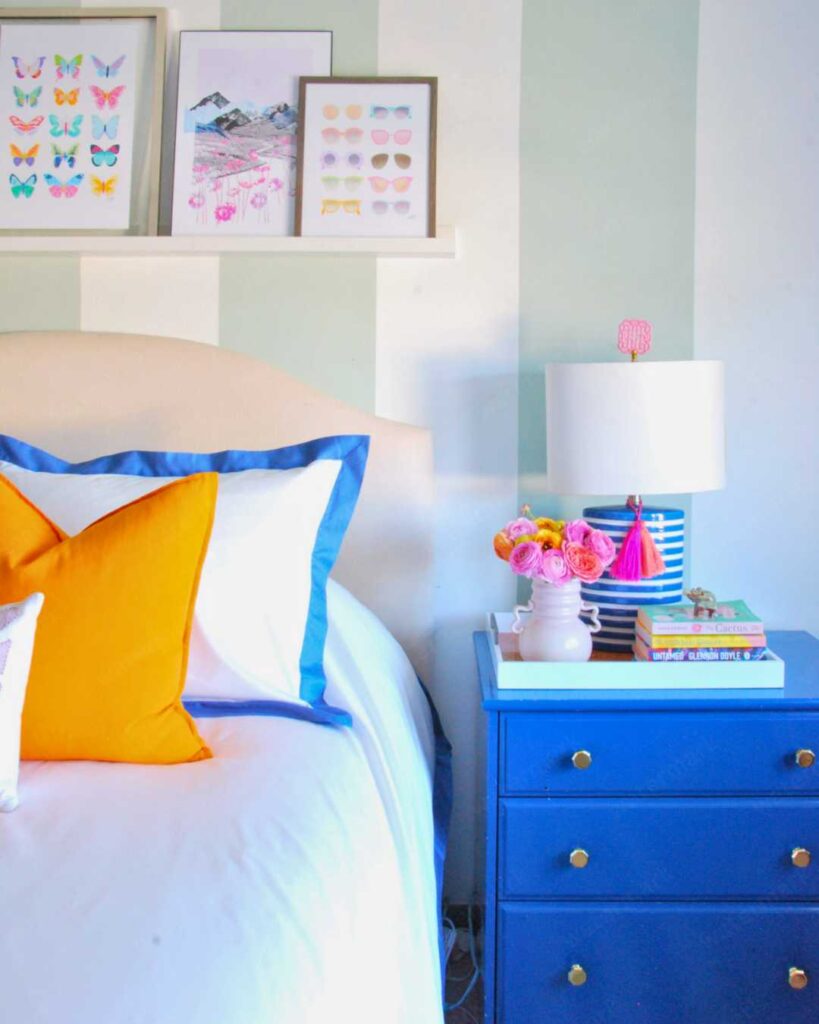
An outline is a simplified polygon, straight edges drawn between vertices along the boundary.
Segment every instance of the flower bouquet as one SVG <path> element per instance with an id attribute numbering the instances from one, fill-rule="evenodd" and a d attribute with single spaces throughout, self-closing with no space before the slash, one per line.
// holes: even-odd
<path id="1" fill-rule="evenodd" d="M 520 656 L 527 661 L 586 661 L 592 653 L 591 633 L 599 631 L 598 608 L 581 600 L 580 582 L 594 583 L 615 559 L 616 551 L 612 541 L 604 532 L 594 529 L 581 518 L 567 522 L 541 517 L 533 518 L 527 505 L 523 507 L 521 516 L 508 524 L 494 536 L 494 548 L 497 555 L 509 564 L 513 572 L 532 581 L 532 596 L 527 605 L 516 605 L 514 630 L 519 636 Z M 590 616 L 592 626 L 587 626 L 579 617 L 582 611 Z M 521 612 L 531 613 L 524 622 Z"/>
<path id="2" fill-rule="evenodd" d="M 508 562 L 513 572 L 533 580 L 543 580 L 560 588 L 574 579 L 589 583 L 597 581 L 616 556 L 616 549 L 611 539 L 602 531 L 594 529 L 584 520 L 578 519 L 566 522 L 543 517 L 531 518 L 529 506 L 524 506 L 521 517 L 511 521 L 494 536 L 494 548 L 498 557 Z"/>

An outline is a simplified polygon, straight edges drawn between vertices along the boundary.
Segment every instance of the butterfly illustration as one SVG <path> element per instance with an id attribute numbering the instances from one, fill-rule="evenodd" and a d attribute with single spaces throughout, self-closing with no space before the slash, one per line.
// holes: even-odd
<path id="1" fill-rule="evenodd" d="M 26 181 L 21 181 L 15 173 L 10 173 L 9 180 L 12 194 L 15 199 L 20 197 L 21 195 L 25 198 L 30 198 L 34 191 L 34 187 L 37 180 L 37 175 L 32 173 Z"/>
<path id="2" fill-rule="evenodd" d="M 49 192 L 53 197 L 58 198 L 62 196 L 70 198 L 76 194 L 79 186 L 84 178 L 84 174 L 77 174 L 73 176 L 66 181 L 62 182 L 52 175 L 46 172 L 44 176 Z"/>
<path id="3" fill-rule="evenodd" d="M 69 61 L 57 53 L 54 58 L 58 79 L 67 78 L 72 78 L 76 79 L 79 75 L 80 68 L 82 64 L 83 55 L 79 54 Z"/>
<path id="4" fill-rule="evenodd" d="M 21 150 L 14 144 L 10 143 L 10 151 L 14 165 L 19 167 L 23 163 L 30 167 L 32 166 L 39 150 L 39 143 L 33 146 L 25 152 Z"/>
<path id="5" fill-rule="evenodd" d="M 106 150 L 96 145 L 91 144 L 90 148 L 92 164 L 96 167 L 107 166 L 113 167 L 117 162 L 120 147 L 118 143 Z"/>
<path id="6" fill-rule="evenodd" d="M 125 89 L 125 86 L 121 85 L 109 91 L 102 90 L 98 86 L 92 85 L 90 90 L 98 108 L 102 111 L 108 105 L 111 109 L 115 109 L 121 96 Z"/>
<path id="7" fill-rule="evenodd" d="M 119 115 L 115 115 L 105 121 L 97 115 L 93 113 L 92 118 L 92 134 L 94 139 L 100 139 L 106 134 L 111 141 L 116 138 L 118 129 Z"/>
<path id="8" fill-rule="evenodd" d="M 10 115 L 9 119 L 18 134 L 25 135 L 31 134 L 38 129 L 45 119 L 41 116 L 34 117 L 30 122 L 25 122 L 15 115 Z"/>
<path id="9" fill-rule="evenodd" d="M 80 134 L 83 119 L 85 115 L 75 115 L 71 121 L 61 121 L 55 114 L 49 114 L 50 130 L 50 135 L 54 137 L 67 136 L 75 138 Z"/>
<path id="10" fill-rule="evenodd" d="M 79 87 L 68 91 L 65 91 L 57 86 L 54 90 L 54 99 L 58 106 L 66 104 L 70 106 L 76 105 L 78 101 L 80 92 Z"/>
<path id="11" fill-rule="evenodd" d="M 55 168 L 59 168 L 63 162 L 70 168 L 74 167 L 76 161 L 76 157 L 80 144 L 76 144 L 69 148 L 64 150 L 60 149 L 57 145 L 52 143 L 51 147 L 53 158 Z"/>
<path id="12" fill-rule="evenodd" d="M 21 80 L 30 77 L 35 80 L 41 76 L 46 57 L 44 56 L 36 58 L 29 64 L 17 56 L 12 56 L 16 77 Z"/>
<path id="13" fill-rule="evenodd" d="M 30 107 L 36 107 L 42 90 L 42 86 L 38 86 L 30 92 L 26 93 L 17 86 L 13 86 L 13 90 L 17 107 L 24 107 L 27 105 Z"/>
<path id="14" fill-rule="evenodd" d="M 107 179 L 101 179 L 95 176 L 91 176 L 91 182 L 92 194 L 96 196 L 109 196 L 113 197 L 115 186 L 118 179 L 115 175 Z"/>
<path id="15" fill-rule="evenodd" d="M 107 65 L 97 57 L 92 54 L 92 60 L 94 63 L 98 77 L 103 78 L 111 78 L 116 77 L 120 69 L 126 58 L 124 54 L 109 65 Z"/>

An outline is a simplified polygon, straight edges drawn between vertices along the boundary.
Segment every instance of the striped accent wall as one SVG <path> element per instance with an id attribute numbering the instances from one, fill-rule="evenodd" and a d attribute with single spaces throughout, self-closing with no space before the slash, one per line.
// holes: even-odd
<path id="1" fill-rule="evenodd" d="M 432 428 L 435 437 L 437 493 L 434 674 L 430 683 L 455 748 L 456 798 L 447 884 L 450 899 L 465 902 L 481 884 L 481 721 L 470 636 L 488 610 L 510 608 L 517 592 L 507 567 L 491 556 L 491 537 L 525 499 L 547 514 L 568 515 L 622 496 L 558 497 L 545 495 L 544 363 L 613 359 L 617 323 L 626 316 L 652 320 L 657 358 L 725 358 L 728 364 L 729 486 L 719 494 L 653 499 L 686 509 L 692 581 L 730 597 L 744 597 L 775 625 L 819 629 L 817 544 L 787 557 L 759 557 L 757 549 L 774 516 L 786 519 L 791 536 L 810 537 L 818 507 L 815 478 L 817 270 L 819 152 L 810 128 L 819 114 L 819 7 L 809 0 L 440 0 L 172 0 L 172 28 L 328 28 L 334 31 L 334 70 L 340 74 L 415 74 L 439 76 L 438 220 L 458 228 L 458 259 L 443 261 L 334 257 L 0 258 L 0 330 L 78 328 L 172 335 L 249 352 L 358 407 Z M 162 216 L 167 224 L 173 115 L 166 118 Z M 175 103 L 176 42 L 168 60 L 168 107 Z"/>

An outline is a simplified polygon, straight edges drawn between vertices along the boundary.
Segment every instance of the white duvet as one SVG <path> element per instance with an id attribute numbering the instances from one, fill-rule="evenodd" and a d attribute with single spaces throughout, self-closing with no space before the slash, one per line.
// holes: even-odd
<path id="1" fill-rule="evenodd" d="M 24 762 L 21 773 L 19 810 L 0 817 L 0 1020 L 5 1024 L 435 1024 L 442 1022 L 433 849 L 432 786 L 434 739 L 427 702 L 402 651 L 381 625 L 340 587 L 331 585 L 327 652 L 328 701 L 352 711 L 354 728 L 336 728 L 278 718 L 199 719 L 199 728 L 216 755 L 209 761 L 170 767 L 99 764 Z"/>

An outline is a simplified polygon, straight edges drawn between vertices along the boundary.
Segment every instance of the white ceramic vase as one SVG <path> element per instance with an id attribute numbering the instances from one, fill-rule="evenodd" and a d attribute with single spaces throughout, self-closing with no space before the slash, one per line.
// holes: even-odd
<path id="1" fill-rule="evenodd" d="M 543 580 L 532 579 L 532 596 L 528 604 L 516 606 L 513 632 L 519 635 L 519 650 L 523 661 L 550 661 L 580 662 L 589 660 L 592 649 L 591 634 L 601 630 L 597 607 L 582 600 L 579 579 L 574 578 L 560 587 Z M 582 610 L 591 616 L 592 625 L 588 626 L 579 618 Z M 520 618 L 522 611 L 532 613 L 525 619 Z"/>

